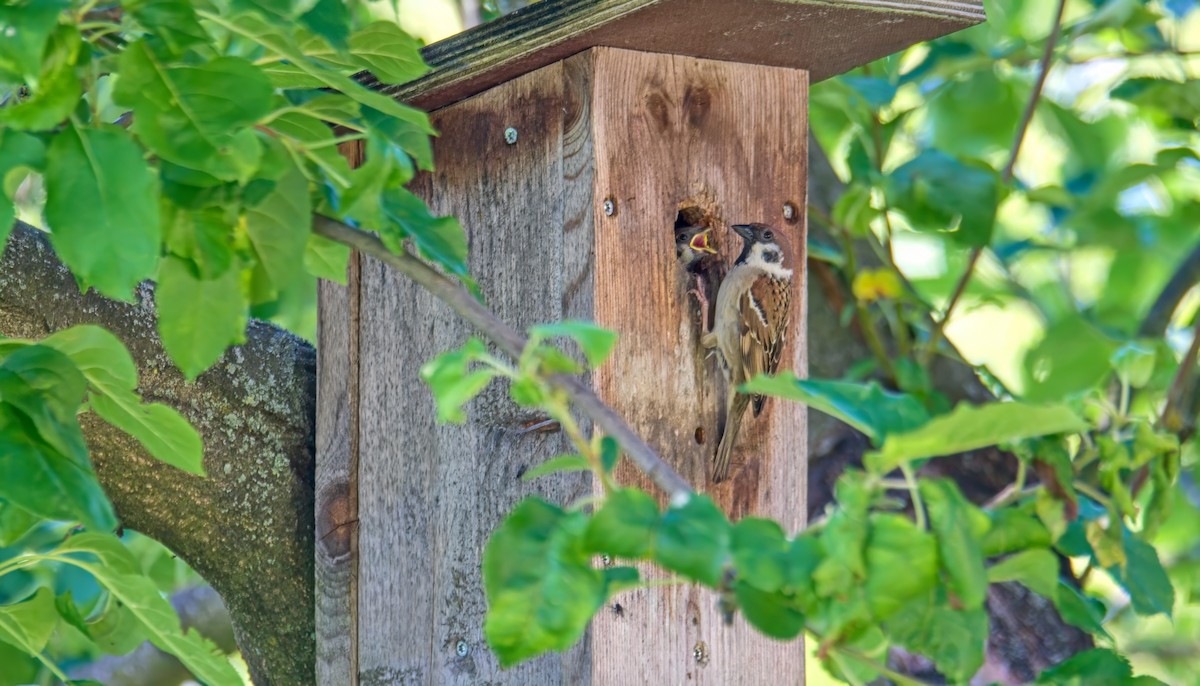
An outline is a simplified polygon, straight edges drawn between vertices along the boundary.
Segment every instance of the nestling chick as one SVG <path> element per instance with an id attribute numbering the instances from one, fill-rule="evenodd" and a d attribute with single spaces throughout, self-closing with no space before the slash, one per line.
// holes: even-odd
<path id="1" fill-rule="evenodd" d="M 712 243 L 711 228 L 695 225 L 689 225 L 676 228 L 676 251 L 679 267 L 694 277 L 694 287 L 688 291 L 696 297 L 700 307 L 700 319 L 703 331 L 708 331 L 712 324 L 709 320 L 708 293 L 716 293 L 725 271 L 725 266 Z"/>
<path id="2" fill-rule="evenodd" d="M 728 388 L 726 421 L 714 460 L 712 478 L 715 483 L 727 479 L 742 416 L 752 402 L 756 418 L 761 413 L 765 400 L 763 396 L 748 396 L 737 392 L 737 387 L 760 374 L 774 374 L 778 369 L 788 327 L 793 274 L 790 245 L 783 234 L 764 224 L 745 224 L 730 227 L 743 239 L 743 249 L 722 283 L 717 298 L 713 331 L 703 338 L 704 347 L 718 349 Z"/>

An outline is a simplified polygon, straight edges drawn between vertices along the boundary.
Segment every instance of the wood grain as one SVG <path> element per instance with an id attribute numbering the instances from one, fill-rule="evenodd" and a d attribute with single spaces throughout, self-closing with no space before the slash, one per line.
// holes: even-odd
<path id="1" fill-rule="evenodd" d="M 315 503 L 316 517 L 316 540 L 315 551 L 317 683 L 323 686 L 357 685 L 358 444 L 358 423 L 359 255 L 351 254 L 346 285 L 320 280 L 318 290 L 318 336 Z M 362 147 L 358 141 L 341 145 L 340 152 L 356 167 L 361 163 Z"/>
<path id="2" fill-rule="evenodd" d="M 760 418 L 745 418 L 729 481 L 705 488 L 717 437 L 715 409 L 720 398 L 713 368 L 693 364 L 698 347 L 696 320 L 672 262 L 674 223 L 680 202 L 690 201 L 707 208 L 717 224 L 721 251 L 732 260 L 742 243 L 726 225 L 764 221 L 785 232 L 798 251 L 805 245 L 804 212 L 795 212 L 793 222 L 783 221 L 783 206 L 805 207 L 807 152 L 807 76 L 804 71 L 599 48 L 593 50 L 592 112 L 597 160 L 594 197 L 614 199 L 617 212 L 597 219 L 595 320 L 622 333 L 613 359 L 596 373 L 599 395 L 625 415 L 684 476 L 711 495 L 734 519 L 750 514 L 775 518 L 793 532 L 803 524 L 806 487 L 806 415 L 801 405 L 770 400 Z M 607 613 L 593 622 L 593 684 L 728 684 L 803 683 L 803 643 L 778 643 L 753 632 L 739 617 L 731 628 L 720 623 L 714 594 L 689 585 L 632 592 L 619 597 L 623 614 Z M 793 316 L 781 367 L 806 373 L 804 254 L 797 254 Z M 651 488 L 636 472 L 625 468 L 617 478 Z M 709 438 L 697 445 L 697 426 Z"/>
<path id="3" fill-rule="evenodd" d="M 417 81 L 397 87 L 382 87 L 366 72 L 358 77 L 403 100 L 432 111 L 595 46 L 604 46 L 808 70 L 816 82 L 908 47 L 977 24 L 985 19 L 982 0 L 696 0 L 541 0 L 503 17 L 426 47 L 422 54 L 433 70 Z"/>
<path id="4" fill-rule="evenodd" d="M 612 361 L 595 374 L 593 386 L 702 490 L 715 440 L 720 390 L 715 365 L 698 350 L 698 318 L 685 292 L 689 283 L 674 262 L 673 225 L 681 204 L 692 204 L 714 221 L 774 221 L 802 247 L 805 227 L 781 221 L 784 202 L 804 207 L 807 78 L 805 72 L 598 48 L 540 69 L 432 114 L 441 135 L 434 144 L 438 171 L 420 176 L 411 186 L 438 213 L 459 216 L 469 236 L 471 270 L 497 314 L 518 327 L 570 318 L 593 319 L 623 334 Z M 552 684 L 801 683 L 803 671 L 802 643 L 778 644 L 759 637 L 740 622 L 730 629 L 718 624 L 713 594 L 690 587 L 661 588 L 617 597 L 622 611 L 603 611 L 583 641 L 566 653 L 548 655 L 502 672 L 483 640 L 482 550 L 496 525 L 520 498 L 535 492 L 563 505 L 593 491 L 586 474 L 521 481 L 527 468 L 568 449 L 564 436 L 523 430 L 539 418 L 515 406 L 497 384 L 468 406 L 469 421 L 461 426 L 437 425 L 432 398 L 417 377 L 421 364 L 470 335 L 448 309 L 379 263 L 364 258 L 361 277 L 358 490 L 357 662 L 361 684 Z M 735 517 L 753 513 L 776 517 L 794 530 L 804 520 L 805 418 L 801 407 L 770 404 L 763 416 L 746 427 L 731 481 L 712 493 Z M 797 308 L 785 366 L 805 370 L 804 305 Z M 631 469 L 621 468 L 620 479 L 649 488 Z M 796 302 L 803 303 L 803 273 L 798 273 Z M 518 131 L 515 144 L 504 141 L 507 128 Z M 611 217 L 602 208 L 610 197 L 616 203 Z"/>
<path id="5" fill-rule="evenodd" d="M 587 644 L 503 672 L 481 637 L 485 603 L 481 578 L 482 553 L 488 537 L 519 499 L 534 492 L 561 503 L 591 493 L 590 479 L 579 474 L 526 482 L 519 477 L 531 466 L 569 449 L 561 433 L 524 432 L 523 427 L 539 417 L 510 403 L 505 387 L 494 385 L 467 407 L 470 420 L 463 426 L 437 425 L 431 393 L 418 379 L 419 366 L 439 353 L 463 343 L 470 332 L 449 309 L 380 264 L 369 260 L 363 266 L 361 502 L 359 641 L 362 684 L 586 684 L 590 661 Z M 563 69 L 557 64 L 433 115 L 434 125 L 444 133 L 435 144 L 438 171 L 415 180 L 413 187 L 439 213 L 458 216 L 469 234 L 471 270 L 498 315 L 519 327 L 563 319 L 568 283 L 577 291 L 587 282 L 576 270 L 591 268 L 580 254 L 572 257 L 569 269 L 563 254 L 568 251 L 589 252 L 590 226 L 578 228 L 568 242 L 564 235 L 563 100 Z M 507 127 L 518 129 L 518 142 L 509 146 L 503 136 Z"/>

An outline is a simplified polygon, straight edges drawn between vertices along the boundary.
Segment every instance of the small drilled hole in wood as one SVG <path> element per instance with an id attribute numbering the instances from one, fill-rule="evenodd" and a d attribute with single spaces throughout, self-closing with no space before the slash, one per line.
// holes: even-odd
<path id="1" fill-rule="evenodd" d="M 705 432 L 703 427 L 697 426 L 694 432 L 694 439 L 697 444 L 702 445 L 705 443 Z"/>

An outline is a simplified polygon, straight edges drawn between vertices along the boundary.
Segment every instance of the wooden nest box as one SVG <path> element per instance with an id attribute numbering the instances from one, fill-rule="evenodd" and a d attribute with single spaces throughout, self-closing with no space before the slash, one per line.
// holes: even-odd
<path id="1" fill-rule="evenodd" d="M 751 513 L 777 519 L 794 531 L 804 524 L 807 446 L 805 412 L 799 405 L 773 401 L 759 418 L 745 418 L 730 480 L 714 485 L 707 477 L 717 439 L 718 371 L 699 351 L 697 310 L 674 258 L 676 222 L 702 222 L 714 227 L 719 247 L 730 259 L 740 246 L 727 225 L 763 221 L 785 231 L 798 252 L 792 326 L 782 368 L 806 371 L 804 268 L 808 85 L 915 44 L 983 21 L 982 0 L 545 0 L 425 49 L 432 73 L 390 93 L 433 114 L 436 170 L 412 184 L 437 213 L 457 215 L 469 234 L 471 271 L 497 314 L 519 328 L 566 319 L 593 320 L 622 334 L 614 355 L 590 380 L 596 390 L 699 490 L 709 493 L 735 519 Z M 380 262 L 354 257 L 349 286 L 321 285 L 317 447 L 317 673 L 320 686 L 408 684 L 802 684 L 804 646 L 764 639 L 739 620 L 723 626 L 713 593 L 685 584 L 624 593 L 573 649 L 501 670 L 483 639 L 482 551 L 490 534 L 519 499 L 534 492 L 563 504 L 592 492 L 587 474 L 521 480 L 525 470 L 570 448 L 559 432 L 528 429 L 538 421 L 512 404 L 498 383 L 470 405 L 465 426 L 437 425 L 432 397 L 417 377 L 420 365 L 472 333 L 448 309 Z M 616 476 L 624 483 L 651 488 L 633 469 L 622 467 Z"/>

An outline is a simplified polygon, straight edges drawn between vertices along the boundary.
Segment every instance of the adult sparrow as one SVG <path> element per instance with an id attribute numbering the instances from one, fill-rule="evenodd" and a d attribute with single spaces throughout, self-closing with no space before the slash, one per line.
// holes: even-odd
<path id="1" fill-rule="evenodd" d="M 790 246 L 785 236 L 768 225 L 755 223 L 731 226 L 743 240 L 743 249 L 722 283 L 717 296 L 713 331 L 703 338 L 703 346 L 718 350 L 727 383 L 727 408 L 725 424 L 714 461 L 712 479 L 719 483 L 727 478 L 742 416 L 752 402 L 756 418 L 761 412 L 766 398 L 760 395 L 749 396 L 737 392 L 737 387 L 760 374 L 773 374 L 778 370 L 788 327 L 793 275 Z"/>

